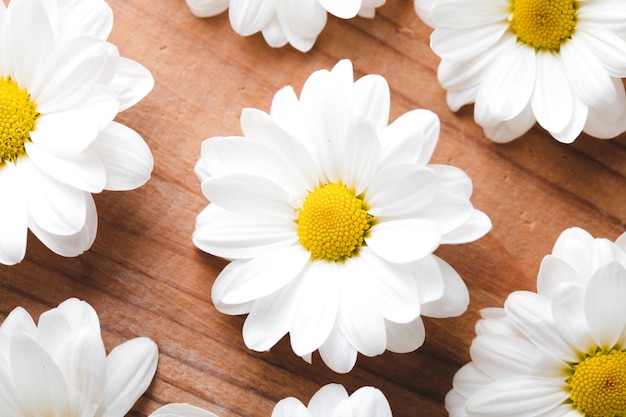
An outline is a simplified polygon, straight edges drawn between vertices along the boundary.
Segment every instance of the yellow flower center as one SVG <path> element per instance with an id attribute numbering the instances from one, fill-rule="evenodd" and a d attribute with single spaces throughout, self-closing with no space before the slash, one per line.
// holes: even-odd
<path id="1" fill-rule="evenodd" d="M 297 221 L 299 240 L 303 247 L 310 251 L 312 259 L 325 260 L 330 262 L 343 261 L 347 258 L 357 254 L 373 221 L 373 217 L 367 211 L 366 205 L 361 196 L 357 196 L 343 185 L 335 183 L 330 183 L 316 189 L 308 194 L 299 213 Z"/>
<path id="2" fill-rule="evenodd" d="M 538 50 L 544 50 L 559 51 L 561 45 L 571 38 L 576 26 L 576 6 L 574 0 L 511 0 L 510 28 L 517 37 L 519 41 Z"/>
<path id="3" fill-rule="evenodd" d="M 600 351 L 588 356 L 580 362 L 572 367 L 573 373 L 567 380 L 570 388 L 570 398 L 573 407 L 586 417 L 626 417 L 626 352 L 614 349 L 607 353 Z"/>
<path id="4" fill-rule="evenodd" d="M 0 77 L 0 168 L 8 161 L 15 162 L 17 158 L 25 154 L 24 142 L 30 141 L 30 132 L 35 129 L 35 122 L 39 115 L 36 110 L 36 104 L 30 99 L 30 95 L 26 89 L 21 89 L 17 83 L 9 77 Z"/>

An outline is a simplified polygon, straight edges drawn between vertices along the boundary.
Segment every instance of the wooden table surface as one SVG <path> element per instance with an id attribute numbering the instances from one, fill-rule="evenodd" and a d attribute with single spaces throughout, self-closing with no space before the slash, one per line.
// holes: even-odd
<path id="1" fill-rule="evenodd" d="M 119 121 L 139 131 L 151 148 L 156 162 L 151 181 L 137 191 L 104 193 L 95 196 L 100 226 L 94 247 L 76 259 L 57 256 L 30 235 L 25 261 L 13 267 L 0 266 L 0 318 L 20 304 L 35 316 L 72 296 L 87 300 L 99 314 L 107 351 L 130 337 L 149 336 L 160 346 L 159 366 L 154 382 L 130 414 L 144 417 L 164 403 L 187 402 L 210 410 L 221 416 L 269 417 L 277 400 L 294 395 L 306 404 L 314 392 L 329 382 L 341 382 L 350 392 L 369 384 L 384 391 L 395 417 L 447 415 L 442 401 L 458 368 L 469 360 L 468 350 L 480 308 L 501 305 L 509 292 L 522 289 L 534 290 L 536 275 L 542 257 L 550 252 L 557 237 L 566 227 L 581 226 L 597 237 L 617 238 L 626 228 L 626 135 L 605 141 L 582 136 L 572 145 L 561 145 L 538 127 L 509 145 L 492 144 L 474 122 L 471 105 L 454 114 L 446 107 L 445 92 L 436 81 L 437 58 L 429 48 L 430 29 L 416 17 L 412 0 L 388 0 L 373 20 L 358 18 L 347 21 L 330 17 L 313 50 L 305 55 L 290 47 L 270 49 L 259 34 L 245 39 L 232 31 L 226 13 L 210 19 L 194 18 L 183 0 L 109 0 L 116 19 L 110 41 L 118 45 L 122 55 L 140 62 L 152 71 L 157 86 L 142 102 L 117 116 Z M 486 237 L 469 244 L 440 247 L 436 252 L 459 272 L 469 287 L 471 302 L 467 313 L 452 319 L 425 319 L 426 341 L 422 348 L 410 354 L 387 353 L 371 359 L 360 355 L 353 371 L 345 375 L 334 374 L 315 354 L 312 366 L 293 354 L 286 336 L 270 352 L 258 353 L 246 349 L 241 334 L 244 317 L 220 314 L 210 300 L 211 285 L 227 262 L 197 250 L 190 240 L 196 216 L 207 203 L 192 170 L 204 139 L 215 135 L 240 135 L 239 114 L 245 106 L 268 111 L 274 92 L 290 83 L 298 94 L 306 78 L 315 70 L 332 67 L 341 58 L 351 58 L 356 78 L 372 72 L 385 76 L 391 88 L 391 120 L 415 107 L 435 110 L 442 122 L 441 137 L 432 161 L 458 166 L 468 173 L 474 184 L 473 204 L 492 218 L 493 228 Z"/>

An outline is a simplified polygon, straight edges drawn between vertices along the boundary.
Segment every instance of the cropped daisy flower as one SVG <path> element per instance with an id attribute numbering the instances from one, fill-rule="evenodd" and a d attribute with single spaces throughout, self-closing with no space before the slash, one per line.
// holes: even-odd
<path id="1" fill-rule="evenodd" d="M 327 13 L 343 19 L 350 19 L 358 15 L 362 17 L 373 18 L 375 14 L 375 9 L 385 4 L 385 0 L 300 0 L 296 1 L 285 0 L 186 0 L 188 6 L 193 14 L 199 17 L 207 17 L 219 14 L 229 8 L 229 17 L 231 25 L 235 32 L 242 36 L 248 36 L 261 32 L 268 45 L 272 47 L 282 47 L 288 43 L 301 52 L 308 52 L 313 46 L 318 36 L 325 26 L 327 19 Z"/>
<path id="2" fill-rule="evenodd" d="M 17 417 L 49 416 L 98 417 L 123 417 L 148 387 L 156 371 L 158 356 L 156 345 L 150 339 L 143 337 L 133 339 L 118 346 L 106 355 L 100 332 L 99 320 L 93 308 L 84 301 L 69 299 L 40 316 L 38 326 L 34 323 L 30 315 L 21 307 L 14 309 L 0 326 L 0 384 L 2 388 L 1 415 Z"/>
<path id="3" fill-rule="evenodd" d="M 328 384 L 315 393 L 307 406 L 294 397 L 285 398 L 277 403 L 272 413 L 272 417 L 391 417 L 392 415 L 388 401 L 380 390 L 372 387 L 362 387 L 349 396 L 343 386 L 338 384 Z"/>
<path id="4" fill-rule="evenodd" d="M 626 289 L 625 246 L 626 235 L 622 235 L 615 244 L 603 239 L 594 239 L 581 229 L 569 229 L 557 241 L 553 254 L 546 257 L 542 265 L 538 287 L 544 287 L 537 293 L 518 291 L 508 296 L 504 308 L 485 309 L 476 327 L 477 335 L 470 348 L 471 362 L 460 369 L 454 378 L 453 388 L 446 397 L 446 407 L 452 417 L 510 416 L 617 417 L 626 415 Z"/>
<path id="5" fill-rule="evenodd" d="M 626 76 L 626 2 L 611 0 L 415 0 L 415 8 L 424 21 L 435 27 L 431 37 L 431 48 L 442 59 L 438 71 L 439 81 L 447 91 L 447 102 L 454 112 L 467 103 L 474 103 L 474 118 L 491 140 L 498 142 L 508 142 L 524 134 L 537 122 L 555 138 L 563 143 L 571 143 L 583 132 L 598 138 L 613 138 L 626 130 L 626 96 L 621 78 Z"/>
<path id="6" fill-rule="evenodd" d="M 105 41 L 110 29 L 111 17 L 109 7 L 101 1 L 70 2 L 66 1 L 12 0 L 7 7 L 0 5 L 0 96 L 0 191 L 6 197 L 0 207 L 0 264 L 14 264 L 21 261 L 25 255 L 28 228 L 52 251 L 64 256 L 76 256 L 90 247 L 96 235 L 97 215 L 91 194 L 107 190 L 130 190 L 147 182 L 152 170 L 153 160 L 148 146 L 136 132 L 113 120 L 119 111 L 125 110 L 143 98 L 152 88 L 154 82 L 149 72 L 139 64 L 119 56 L 116 46 Z"/>
<path id="7" fill-rule="evenodd" d="M 430 110 L 416 110 L 406 113 L 388 126 L 390 98 L 388 85 L 382 76 L 368 75 L 354 82 L 351 61 L 343 60 L 332 69 L 314 72 L 306 82 L 299 100 L 291 87 L 282 88 L 274 97 L 270 115 L 256 109 L 245 109 L 240 119 L 244 137 L 218 137 L 205 140 L 196 170 L 202 182 L 202 191 L 211 204 L 199 214 L 193 240 L 199 249 L 233 261 L 221 272 L 212 289 L 212 299 L 219 310 L 228 314 L 249 313 L 243 329 L 245 344 L 252 349 L 265 352 L 288 332 L 294 352 L 310 362 L 312 352 L 319 349 L 323 361 L 336 372 L 347 372 L 354 366 L 358 351 L 370 357 L 386 351 L 407 352 L 415 350 L 423 343 L 424 331 L 420 316 L 447 317 L 462 314 L 468 305 L 467 289 L 456 272 L 432 252 L 441 244 L 467 243 L 481 237 L 492 227 L 488 217 L 471 205 L 472 182 L 466 174 L 455 167 L 428 163 L 439 137 L 439 120 Z"/>

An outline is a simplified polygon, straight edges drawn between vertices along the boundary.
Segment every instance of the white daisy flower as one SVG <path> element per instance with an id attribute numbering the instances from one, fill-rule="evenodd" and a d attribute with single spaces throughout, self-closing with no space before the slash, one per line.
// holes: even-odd
<path id="1" fill-rule="evenodd" d="M 489 138 L 497 142 L 508 142 L 524 134 L 537 122 L 555 138 L 564 143 L 571 143 L 583 132 L 599 138 L 612 138 L 626 130 L 626 96 L 621 78 L 626 76 L 626 1 L 612 0 L 415 0 L 415 8 L 424 21 L 435 27 L 431 37 L 431 48 L 442 59 L 438 71 L 439 81 L 447 91 L 447 100 L 451 110 L 456 111 L 464 105 L 475 102 L 474 117 Z"/>
<path id="2" fill-rule="evenodd" d="M 88 303 L 74 299 L 69 299 L 40 316 L 38 326 L 34 323 L 30 315 L 21 307 L 14 309 L 0 326 L 0 384 L 2 388 L 2 400 L 0 404 L 0 415 L 16 417 L 47 416 L 99 417 L 123 417 L 148 387 L 156 371 L 158 356 L 157 347 L 150 339 L 143 337 L 133 339 L 118 346 L 106 355 L 97 314 Z"/>
<path id="3" fill-rule="evenodd" d="M 409 352 L 419 348 L 425 336 L 420 316 L 447 317 L 462 314 L 468 305 L 467 289 L 455 270 L 432 253 L 441 244 L 467 243 L 484 235 L 492 226 L 487 216 L 474 208 L 468 199 L 472 193 L 471 179 L 461 170 L 451 166 L 428 163 L 439 137 L 439 119 L 427 109 L 408 112 L 388 126 L 390 100 L 388 83 L 380 75 L 368 75 L 354 82 L 351 61 L 343 60 L 332 69 L 313 72 L 304 86 L 299 100 L 290 86 L 275 94 L 270 115 L 255 109 L 245 109 L 240 119 L 244 137 L 218 137 L 205 140 L 197 167 L 204 194 L 211 203 L 198 217 L 193 241 L 202 250 L 233 261 L 218 276 L 211 293 L 217 309 L 228 314 L 249 313 L 242 332 L 248 348 L 265 352 L 288 332 L 294 352 L 310 361 L 311 353 L 318 349 L 322 358 L 335 372 L 348 372 L 355 364 L 358 351 L 370 357 L 386 351 Z"/>
<path id="4" fill-rule="evenodd" d="M 278 402 L 272 412 L 272 417 L 391 417 L 392 415 L 388 401 L 380 390 L 372 387 L 362 387 L 349 396 L 343 386 L 338 384 L 327 384 L 314 394 L 307 407 L 295 397 L 288 397 Z"/>
<path id="5" fill-rule="evenodd" d="M 327 19 L 327 13 L 343 19 L 350 19 L 358 15 L 362 17 L 373 18 L 375 14 L 375 9 L 385 4 L 385 0 L 300 0 L 296 2 L 289 0 L 186 0 L 188 6 L 193 14 L 199 17 L 207 17 L 219 14 L 229 8 L 229 17 L 231 25 L 235 32 L 242 36 L 248 36 L 261 32 L 268 45 L 272 47 L 282 47 L 288 43 L 301 52 L 308 52 L 313 46 L 318 36 L 325 26 Z"/>
<path id="6" fill-rule="evenodd" d="M 154 82 L 149 72 L 139 64 L 119 56 L 117 47 L 105 41 L 111 26 L 111 11 L 102 0 L 70 1 L 12 0 L 7 7 L 0 5 L 0 191 L 6 197 L 0 207 L 0 264 L 14 264 L 21 261 L 25 254 L 28 228 L 52 251 L 64 256 L 76 256 L 91 246 L 96 235 L 97 215 L 91 194 L 107 190 L 129 190 L 140 186 L 148 180 L 153 166 L 153 160 L 148 146 L 136 132 L 113 120 L 117 113 L 135 104 L 152 89 Z"/>
<path id="7" fill-rule="evenodd" d="M 476 327 L 477 335 L 470 348 L 471 362 L 460 369 L 454 378 L 453 388 L 446 397 L 446 407 L 452 417 L 522 416 L 533 417 L 618 417 L 626 415 L 626 302 L 625 234 L 615 244 L 603 239 L 594 239 L 579 229 L 569 229 L 557 241 L 554 254 L 548 256 L 542 265 L 538 286 L 544 289 L 538 293 L 518 291 L 508 296 L 504 308 L 485 309 Z"/>
<path id="8" fill-rule="evenodd" d="M 208 411 L 185 403 L 171 403 L 163 406 L 151 413 L 149 417 L 218 417 L 213 413 Z"/>

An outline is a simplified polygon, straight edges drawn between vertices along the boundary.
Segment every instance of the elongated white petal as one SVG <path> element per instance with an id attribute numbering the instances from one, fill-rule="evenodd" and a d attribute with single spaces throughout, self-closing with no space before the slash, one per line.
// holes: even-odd
<path id="1" fill-rule="evenodd" d="M 4 195 L 12 197 L 0 203 L 0 264 L 12 265 L 22 261 L 25 255 L 27 240 L 27 221 L 26 198 L 23 183 L 20 177 L 20 171 L 12 164 L 8 163 L 0 169 L 0 191 Z"/>
<path id="2" fill-rule="evenodd" d="M 308 405 L 308 409 L 313 417 L 320 417 L 333 415 L 337 405 L 343 401 L 347 401 L 349 397 L 345 388 L 339 384 L 327 384 L 318 390 L 311 398 Z"/>
<path id="3" fill-rule="evenodd" d="M 448 264 L 437 256 L 431 255 L 438 265 L 443 281 L 443 295 L 436 299 L 423 304 L 422 307 L 422 315 L 430 317 L 438 317 L 442 318 L 459 316 L 466 311 L 470 301 L 467 287 L 457 272 Z M 419 289 L 423 288 L 422 284 Z"/>
<path id="4" fill-rule="evenodd" d="M 276 0 L 276 16 L 285 37 L 292 46 L 302 52 L 308 52 L 313 46 L 318 36 L 325 26 L 327 19 L 327 12 L 322 8 L 317 0 L 302 0 L 297 3 L 287 0 Z"/>
<path id="5" fill-rule="evenodd" d="M 244 36 L 249 36 L 262 30 L 265 25 L 269 20 L 275 11 L 275 0 L 263 0 L 259 1 L 253 0 L 230 0 L 229 11 L 229 16 L 231 25 L 238 34 Z"/>
<path id="6" fill-rule="evenodd" d="M 382 392 L 374 387 L 362 387 L 356 391 L 350 396 L 350 400 L 352 407 L 355 416 L 366 417 L 391 417 L 392 414 L 390 406 L 386 398 Z"/>
<path id="7" fill-rule="evenodd" d="M 557 132 L 561 131 L 571 120 L 573 109 L 573 100 L 571 88 L 567 78 L 565 72 L 561 58 L 548 52 L 543 53 L 538 53 L 536 57 L 537 67 L 534 90 L 531 99 L 532 110 L 539 124 L 547 130 Z"/>
<path id="8" fill-rule="evenodd" d="M 185 0 L 188 6 L 193 14 L 199 17 L 207 17 L 214 16 L 223 12 L 228 8 L 230 0 Z"/>
<path id="9" fill-rule="evenodd" d="M 360 118 L 350 123 L 347 128 L 346 137 L 342 147 L 338 146 L 335 148 L 337 159 L 340 163 L 342 167 L 342 181 L 348 188 L 354 188 L 356 196 L 363 193 L 370 183 L 372 178 L 376 173 L 378 165 L 380 150 L 380 143 L 378 137 L 371 124 Z"/>
<path id="10" fill-rule="evenodd" d="M 146 142 L 133 130 L 116 122 L 112 122 L 97 136 L 88 149 L 96 153 L 105 171 L 106 179 L 104 190 L 132 190 L 145 184 L 150 178 L 154 164 L 153 156 Z"/>
<path id="11" fill-rule="evenodd" d="M 63 8 L 62 13 L 60 33 L 59 38 L 65 39 L 73 37 L 84 36 L 89 36 L 97 38 L 101 40 L 106 40 L 111 32 L 113 24 L 113 14 L 111 9 L 107 2 L 95 0 L 85 1 L 73 2 Z"/>
<path id="12" fill-rule="evenodd" d="M 354 104 L 355 102 L 354 114 L 366 120 L 376 133 L 387 127 L 388 123 L 390 108 L 390 94 L 388 82 L 382 76 L 373 74 L 368 74 L 357 80 L 354 84 Z"/>
<path id="13" fill-rule="evenodd" d="M 453 379 L 453 387 L 459 394 L 466 398 L 470 396 L 479 389 L 488 384 L 494 381 L 491 377 L 480 371 L 473 362 L 469 362 L 458 370 Z M 446 400 L 446 407 L 447 405 L 447 398 Z"/>
<path id="14" fill-rule="evenodd" d="M 598 269 L 590 280 L 585 293 L 585 300 L 584 304 L 587 322 L 592 336 L 599 347 L 606 348 L 612 348 L 618 341 L 624 343 L 620 339 L 626 327 L 626 305 L 623 301 L 626 296 L 626 269 L 618 263 L 611 263 Z"/>
<path id="15" fill-rule="evenodd" d="M 323 261 L 316 261 L 309 264 L 303 272 L 297 297 L 297 306 L 290 331 L 291 345 L 294 352 L 300 356 L 318 349 L 327 339 L 336 321 L 340 298 L 340 276 L 337 265 Z"/>
<path id="16" fill-rule="evenodd" d="M 405 113 L 380 132 L 379 135 L 382 147 L 381 165 L 409 163 L 420 163 L 425 164 L 429 161 L 431 157 L 438 139 L 440 124 L 438 117 L 431 111 L 420 109 Z"/>
<path id="17" fill-rule="evenodd" d="M 4 335 L 11 337 L 15 334 L 20 333 L 27 334 L 34 337 L 37 328 L 32 318 L 24 308 L 20 307 L 15 307 L 4 320 L 0 326 L 0 332 Z"/>
<path id="18" fill-rule="evenodd" d="M 103 417 L 117 417 L 125 415 L 149 386 L 155 373 L 158 359 L 158 353 L 156 344 L 146 337 L 131 339 L 113 349 L 106 359 L 107 372 L 104 393 L 104 405 L 106 410 Z"/>
<path id="19" fill-rule="evenodd" d="M 537 292 L 547 298 L 552 298 L 557 291 L 559 286 L 564 283 L 571 283 L 583 286 L 583 278 L 574 270 L 570 264 L 554 255 L 546 255 L 542 261 L 540 267 L 537 280 Z"/>
<path id="20" fill-rule="evenodd" d="M 63 417 L 65 411 L 68 389 L 66 381 L 58 366 L 46 351 L 41 348 L 31 337 L 21 334 L 16 334 L 12 339 L 10 347 L 10 355 L 12 375 L 22 403 L 30 415 L 43 416 Z"/>
<path id="21" fill-rule="evenodd" d="M 472 242 L 482 237 L 489 232 L 492 227 L 491 219 L 484 213 L 478 210 L 473 210 L 469 218 L 459 226 L 451 231 L 446 233 L 442 237 L 441 244 L 454 244 Z"/>
<path id="22" fill-rule="evenodd" d="M 437 224 L 432 221 L 424 219 L 409 219 L 407 220 L 401 220 L 387 221 L 376 225 L 370 229 L 371 235 L 365 239 L 368 245 L 377 255 L 386 260 L 393 263 L 407 263 L 421 258 L 431 253 L 438 247 L 441 237 Z"/>
<path id="23" fill-rule="evenodd" d="M 438 0 L 433 6 L 430 11 L 430 17 L 436 26 L 467 27 L 479 26 L 500 21 L 505 21 L 509 13 L 508 8 L 508 2 L 503 0 L 496 0 L 491 2 L 454 0 Z"/>
<path id="24" fill-rule="evenodd" d="M 149 417 L 217 417 L 215 414 L 207 410 L 184 403 L 170 403 L 159 408 L 152 413 L 151 413 Z"/>
<path id="25" fill-rule="evenodd" d="M 353 368 L 357 359 L 357 349 L 349 343 L 338 325 L 336 323 L 331 332 L 326 340 L 319 348 L 320 356 L 327 366 L 335 372 L 341 374 L 350 372 Z"/>
<path id="26" fill-rule="evenodd" d="M 349 19 L 355 17 L 360 9 L 362 0 L 342 0 L 338 1 L 334 0 L 318 0 L 322 6 L 330 13 L 340 18 L 345 19 Z"/>
<path id="27" fill-rule="evenodd" d="M 127 58 L 121 57 L 118 62 L 117 68 L 109 86 L 117 95 L 120 107 L 119 111 L 125 110 L 137 103 L 147 95 L 154 88 L 154 80 L 149 70 L 142 65 L 134 61 Z"/>
<path id="28" fill-rule="evenodd" d="M 431 36 L 431 46 L 434 52 L 444 60 L 449 60 L 458 62 L 473 58 L 484 52 L 495 44 L 503 35 L 508 28 L 500 22 L 468 28 L 443 27 L 435 29 Z"/>
<path id="29" fill-rule="evenodd" d="M 314 417 L 304 404 L 297 399 L 293 397 L 289 397 L 279 401 L 275 406 L 272 412 L 271 417 Z"/>
<path id="30" fill-rule="evenodd" d="M 592 337 L 585 315 L 584 303 L 585 297 L 585 292 L 581 287 L 570 284 L 565 284 L 558 287 L 552 299 L 552 312 L 554 319 L 559 325 L 559 332 L 566 340 L 580 352 L 589 352 L 593 350 L 595 346 L 595 342 Z"/>
<path id="31" fill-rule="evenodd" d="M 387 349 L 392 352 L 399 353 L 407 353 L 412 352 L 421 347 L 425 339 L 425 329 L 422 319 L 419 317 L 411 322 L 402 324 L 386 321 L 386 327 Z"/>

